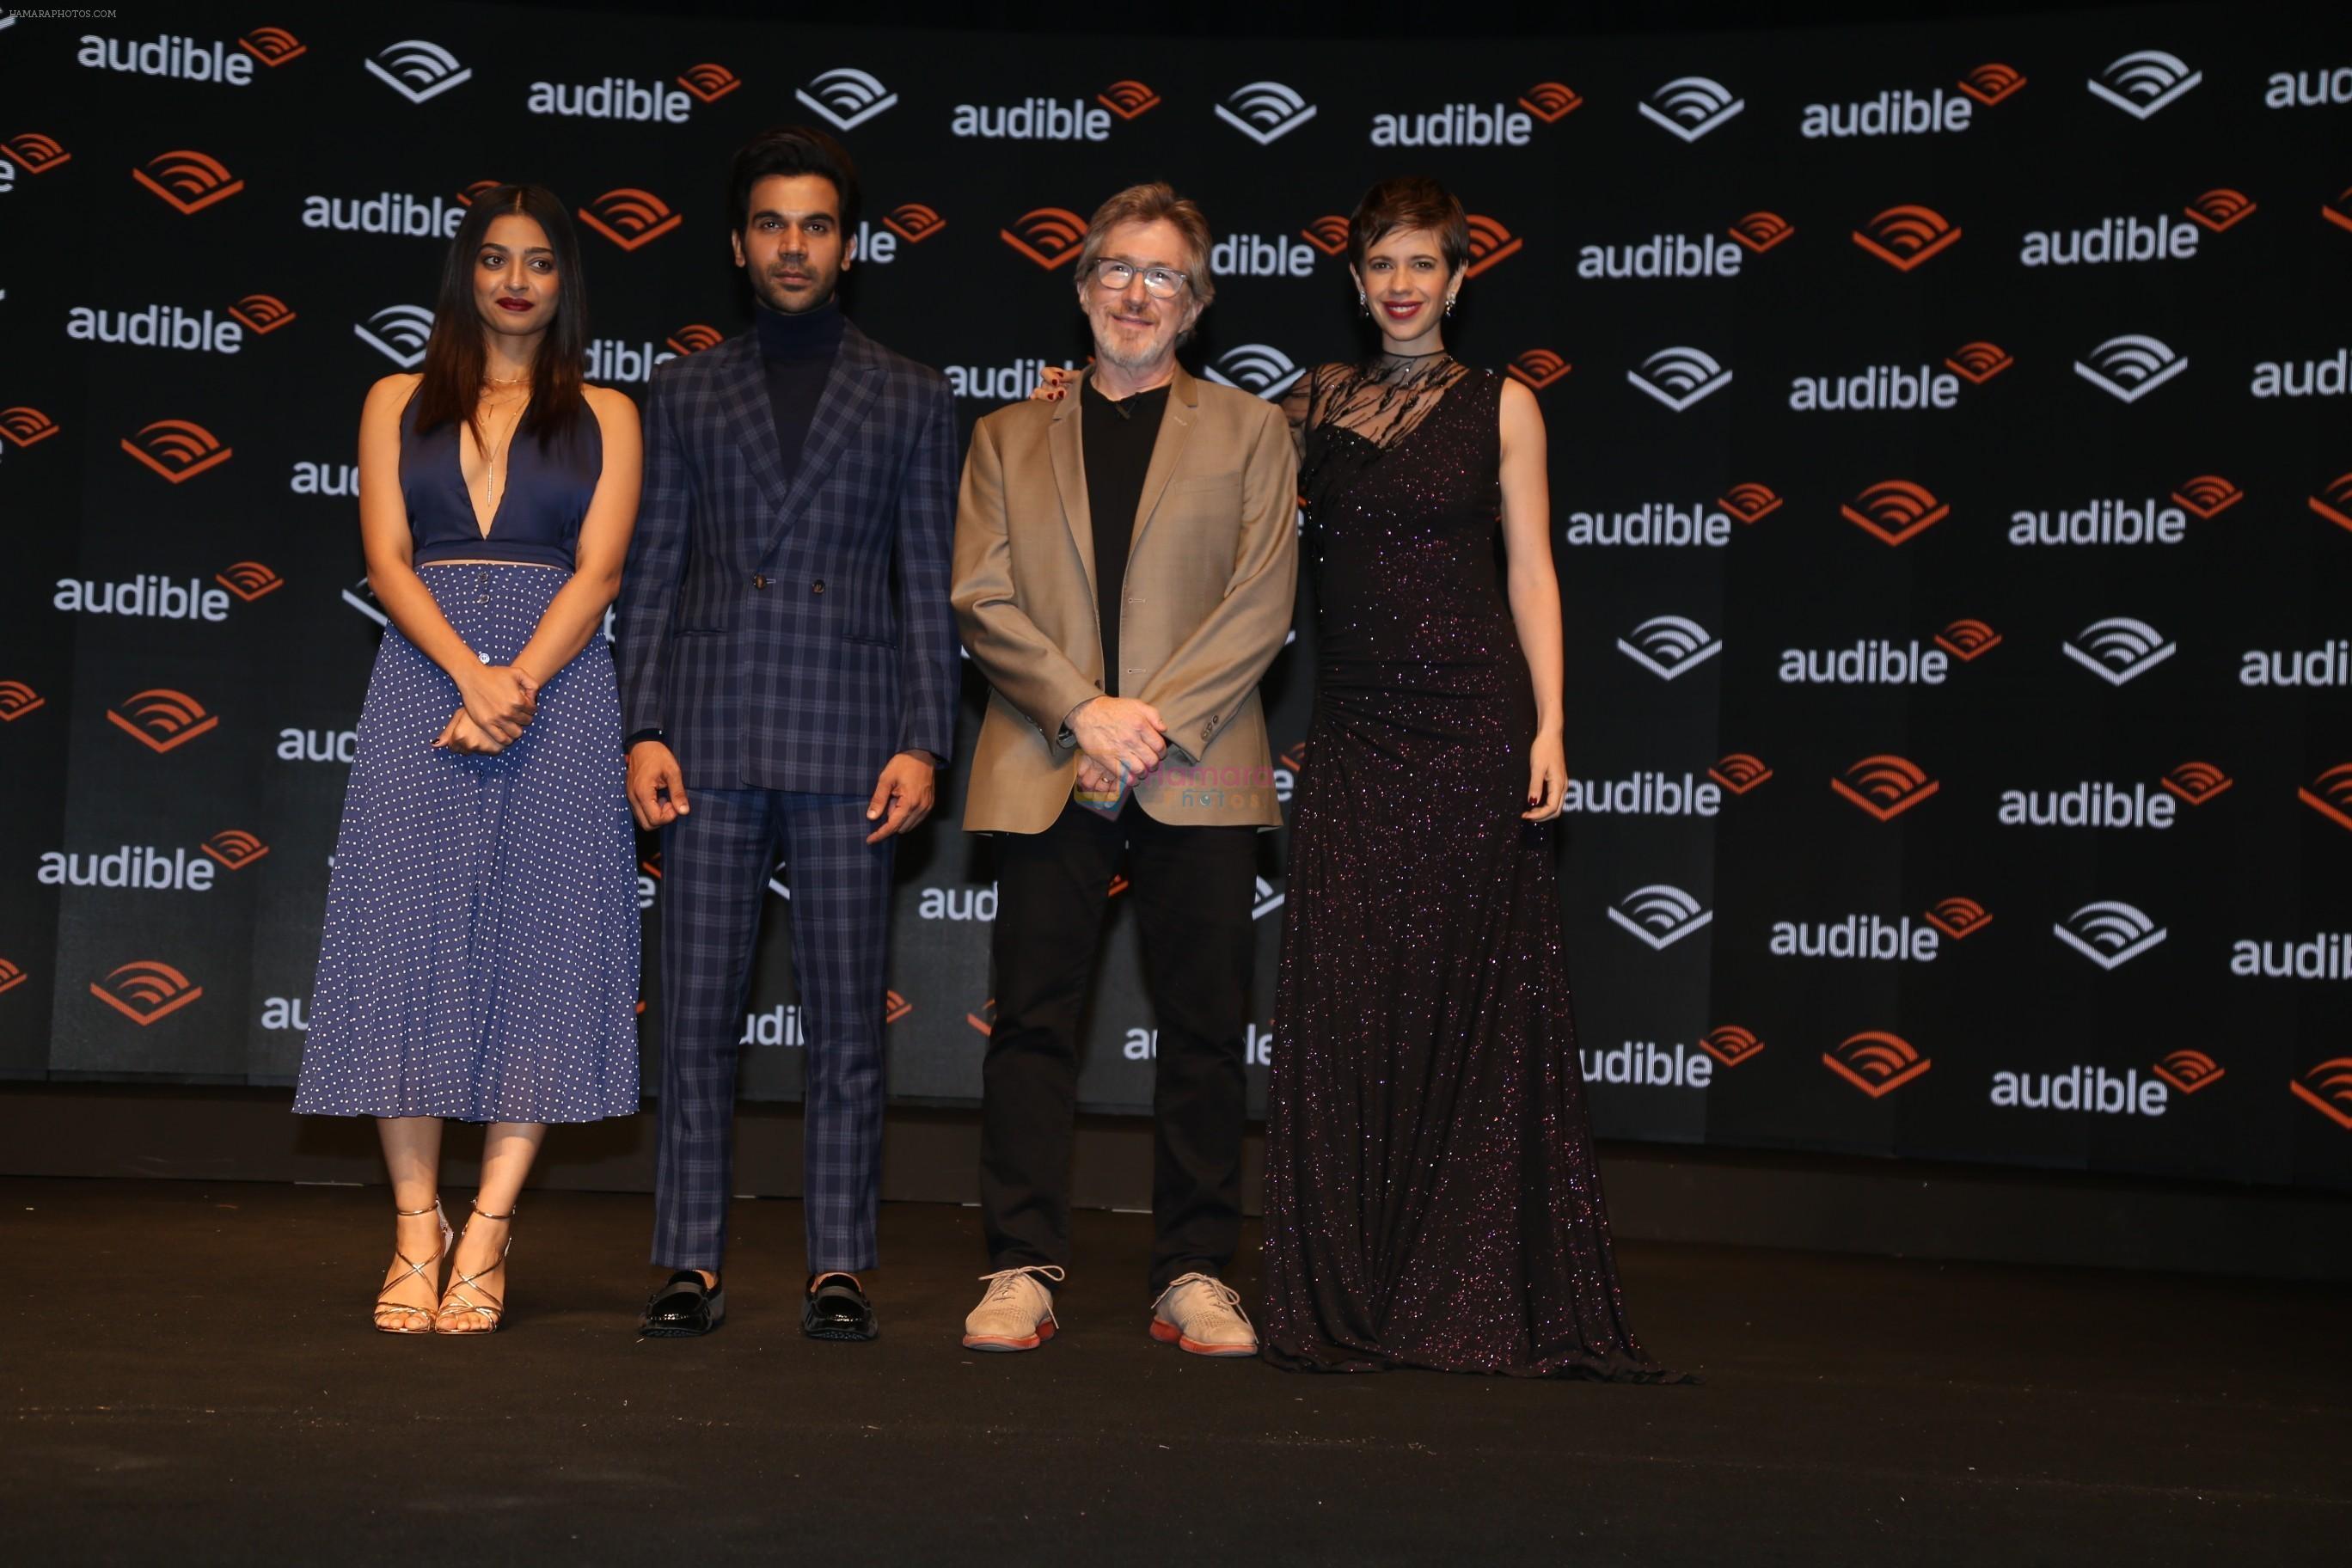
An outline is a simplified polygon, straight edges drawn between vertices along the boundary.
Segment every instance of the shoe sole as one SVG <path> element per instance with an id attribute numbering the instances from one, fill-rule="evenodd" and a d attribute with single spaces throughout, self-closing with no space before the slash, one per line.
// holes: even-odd
<path id="1" fill-rule="evenodd" d="M 804 1337 L 814 1340 L 845 1342 L 867 1342 L 878 1339 L 878 1326 L 869 1331 L 850 1331 L 814 1329 L 805 1326 L 801 1330 Z"/>
<path id="2" fill-rule="evenodd" d="M 1039 1324 L 1036 1332 L 1025 1339 L 1016 1339 L 1002 1336 L 979 1336 L 968 1334 L 961 1341 L 963 1348 L 986 1352 L 1012 1352 L 1034 1351 L 1055 1334 L 1056 1325 L 1050 1320 Z"/>
<path id="3" fill-rule="evenodd" d="M 653 1339 L 705 1337 L 721 1327 L 725 1320 L 723 1291 L 709 1297 L 710 1310 L 709 1327 L 700 1330 L 652 1326 L 640 1321 L 640 1338 Z"/>
<path id="4" fill-rule="evenodd" d="M 1185 1352 L 1198 1355 L 1226 1358 L 1255 1356 L 1259 1348 L 1255 1342 L 1245 1345 L 1216 1345 L 1195 1341 L 1184 1336 L 1177 1326 L 1154 1318 L 1150 1327 L 1150 1337 L 1157 1342 L 1174 1345 Z"/>

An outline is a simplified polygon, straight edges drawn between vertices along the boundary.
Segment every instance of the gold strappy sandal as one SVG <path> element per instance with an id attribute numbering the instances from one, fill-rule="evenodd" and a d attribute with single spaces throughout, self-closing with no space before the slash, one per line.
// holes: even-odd
<path id="1" fill-rule="evenodd" d="M 412 1260 L 395 1248 L 396 1262 L 406 1267 L 404 1271 L 383 1286 L 373 1307 L 373 1326 L 378 1331 L 402 1335 L 432 1334 L 438 1313 L 434 1309 L 387 1301 L 383 1298 L 413 1279 L 426 1278 L 429 1283 L 439 1276 L 436 1266 L 451 1253 L 453 1237 L 437 1199 L 432 1205 L 415 1210 L 394 1210 L 396 1217 L 419 1217 L 430 1214 L 440 1219 L 441 1247 L 425 1260 Z M 401 1327 L 386 1321 L 386 1314 L 396 1314 L 426 1320 L 425 1327 Z"/>
<path id="2" fill-rule="evenodd" d="M 473 1274 L 466 1274 L 452 1264 L 453 1279 L 446 1289 L 441 1306 L 434 1315 L 434 1332 L 453 1337 L 494 1333 L 503 1322 L 504 1299 L 478 1284 L 480 1279 L 503 1266 L 513 1241 L 510 1234 L 496 1262 Z M 469 1312 L 488 1319 L 487 1328 L 454 1328 L 446 1325 L 454 1315 Z M 481 1210 L 478 1202 L 472 1205 L 472 1215 L 495 1222 L 510 1222 L 517 1211 L 497 1215 Z M 464 1293 L 469 1290 L 487 1300 L 479 1301 Z"/>

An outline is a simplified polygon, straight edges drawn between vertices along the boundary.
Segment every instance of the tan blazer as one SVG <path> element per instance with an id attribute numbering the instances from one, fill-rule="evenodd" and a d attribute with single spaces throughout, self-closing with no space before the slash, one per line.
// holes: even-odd
<path id="1" fill-rule="evenodd" d="M 1176 825 L 1280 826 L 1258 682 L 1292 628 L 1297 589 L 1296 451 L 1280 409 L 1245 392 L 1197 381 L 1178 368 L 1142 488 L 1132 539 L 1118 643 L 1125 662 L 1119 692 L 1154 704 L 1168 727 L 1171 746 L 1160 771 L 1136 785 L 1139 803 L 1156 819 Z M 1082 401 L 1076 381 L 1062 401 L 1013 404 L 978 422 L 963 474 L 955 538 L 952 601 L 963 642 L 992 689 L 971 771 L 962 823 L 967 831 L 1042 832 L 1071 801 L 1079 752 L 1061 726 L 1069 710 L 1104 689 L 1091 521 L 1080 439 Z"/>

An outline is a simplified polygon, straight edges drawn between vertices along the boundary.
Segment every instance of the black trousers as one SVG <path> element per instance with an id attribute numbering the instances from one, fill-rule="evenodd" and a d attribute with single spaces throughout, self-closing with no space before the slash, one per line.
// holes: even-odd
<path id="1" fill-rule="evenodd" d="M 1252 917 L 1255 829 L 1244 826 L 1170 826 L 1129 801 L 1115 819 L 1074 803 L 1042 834 L 1003 836 L 992 949 L 996 1014 L 984 1059 L 981 1198 L 992 1268 L 1070 1262 L 1069 1169 L 1074 1139 L 1080 1018 L 1097 952 L 1113 870 L 1124 847 L 1147 983 L 1157 1020 L 1154 1205 L 1157 1236 L 1150 1280 L 1155 1291 L 1189 1271 L 1221 1274 L 1238 1247 L 1244 1096 L 1244 1041 L 1255 945 Z"/>

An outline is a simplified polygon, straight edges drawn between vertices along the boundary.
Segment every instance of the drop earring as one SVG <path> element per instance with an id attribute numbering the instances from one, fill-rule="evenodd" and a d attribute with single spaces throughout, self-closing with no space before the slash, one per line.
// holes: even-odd
<path id="1" fill-rule="evenodd" d="M 1359 299 L 1360 316 L 1368 318 L 1370 314 L 1367 295 L 1360 290 Z"/>
<path id="2" fill-rule="evenodd" d="M 1449 319 L 1454 316 L 1455 297 L 1449 295 L 1445 303 L 1444 315 Z"/>

